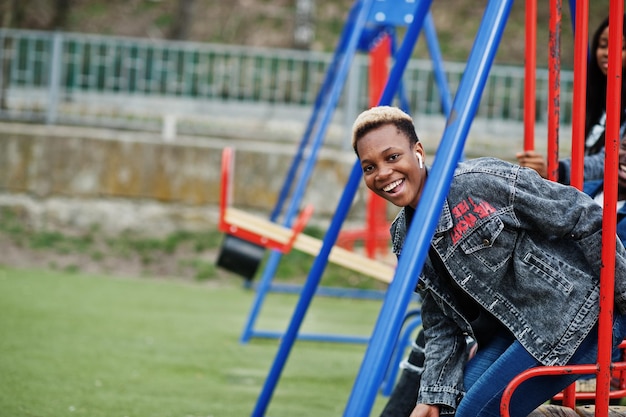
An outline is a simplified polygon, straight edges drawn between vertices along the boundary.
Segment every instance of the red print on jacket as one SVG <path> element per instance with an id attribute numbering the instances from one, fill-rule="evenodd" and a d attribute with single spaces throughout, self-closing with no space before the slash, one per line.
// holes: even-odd
<path id="1" fill-rule="evenodd" d="M 483 201 L 479 202 L 475 202 L 470 196 L 467 200 L 459 203 L 451 210 L 455 223 L 451 233 L 452 242 L 455 244 L 462 238 L 464 234 L 473 228 L 478 220 L 486 217 L 497 210 L 487 202 Z"/>

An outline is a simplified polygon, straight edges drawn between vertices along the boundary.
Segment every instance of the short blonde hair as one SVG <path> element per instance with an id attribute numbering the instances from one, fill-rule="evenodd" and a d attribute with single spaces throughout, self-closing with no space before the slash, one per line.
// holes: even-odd
<path id="1" fill-rule="evenodd" d="M 377 106 L 363 112 L 358 116 L 353 124 L 352 131 L 352 144 L 354 151 L 358 154 L 356 147 L 358 140 L 364 136 L 369 132 L 382 126 L 389 124 L 395 125 L 401 131 L 406 134 L 409 141 L 413 144 L 419 141 L 415 129 L 411 116 L 406 113 L 397 107 L 387 106 Z"/>

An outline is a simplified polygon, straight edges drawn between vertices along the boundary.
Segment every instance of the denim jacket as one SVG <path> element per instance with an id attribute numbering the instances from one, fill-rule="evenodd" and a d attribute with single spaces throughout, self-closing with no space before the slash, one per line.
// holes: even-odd
<path id="1" fill-rule="evenodd" d="M 565 365 L 598 319 L 602 210 L 589 196 L 573 187 L 542 179 L 535 171 L 492 158 L 480 158 L 460 163 L 456 170 L 430 246 L 437 252 L 450 275 L 462 289 L 499 320 L 538 361 L 545 365 Z M 426 340 L 426 358 L 418 402 L 430 404 L 440 404 L 442 414 L 453 413 L 464 392 L 463 371 L 467 358 L 465 341 L 467 334 L 473 336 L 472 328 L 463 316 L 454 295 L 437 274 L 427 256 L 417 289 L 422 298 L 422 317 Z M 626 253 L 619 239 L 617 243 L 614 299 L 619 313 L 626 313 Z M 407 230 L 405 209 L 401 209 L 391 228 L 393 252 L 400 257 Z"/>

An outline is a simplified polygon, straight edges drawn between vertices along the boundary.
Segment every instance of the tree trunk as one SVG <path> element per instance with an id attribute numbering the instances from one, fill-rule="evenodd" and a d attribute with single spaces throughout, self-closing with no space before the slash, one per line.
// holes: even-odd
<path id="1" fill-rule="evenodd" d="M 171 29 L 169 38 L 176 40 L 187 40 L 189 36 L 192 19 L 193 6 L 194 0 L 179 0 L 178 5 L 178 9 L 175 20 Z"/>
<path id="2" fill-rule="evenodd" d="M 55 7 L 54 16 L 51 23 L 51 29 L 56 30 L 61 30 L 66 29 L 67 21 L 70 8 L 70 0 L 55 0 Z"/>

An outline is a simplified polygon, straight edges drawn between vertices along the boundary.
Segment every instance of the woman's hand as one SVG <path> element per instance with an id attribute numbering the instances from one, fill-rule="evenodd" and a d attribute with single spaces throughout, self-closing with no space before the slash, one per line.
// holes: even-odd
<path id="1" fill-rule="evenodd" d="M 439 407 L 434 405 L 421 404 L 417 404 L 409 417 L 439 417 Z"/>
<path id="2" fill-rule="evenodd" d="M 515 154 L 520 166 L 531 168 L 538 172 L 539 175 L 544 178 L 547 178 L 547 163 L 545 158 L 541 155 L 532 150 L 522 152 Z"/>

